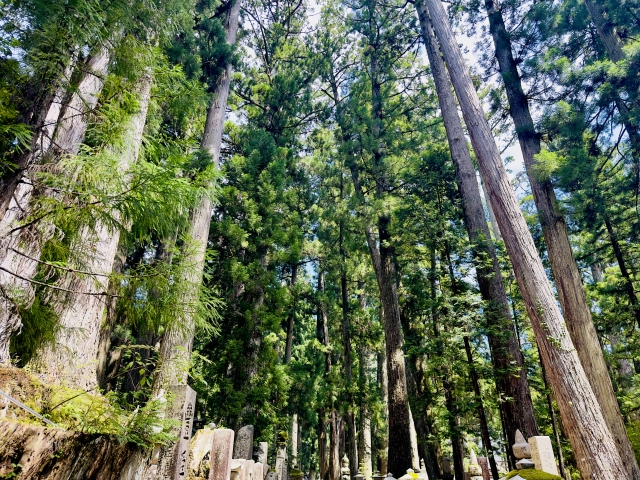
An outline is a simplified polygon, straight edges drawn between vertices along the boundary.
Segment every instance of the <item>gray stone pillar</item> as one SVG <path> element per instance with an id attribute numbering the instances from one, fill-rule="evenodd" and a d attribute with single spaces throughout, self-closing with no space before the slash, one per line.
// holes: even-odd
<path id="1" fill-rule="evenodd" d="M 231 474 L 231 466 L 234 438 L 234 431 L 230 429 L 216 429 L 214 432 L 211 454 L 209 480 L 230 480 Z"/>
<path id="2" fill-rule="evenodd" d="M 241 459 L 252 460 L 253 456 L 253 445 L 254 425 L 246 425 L 238 430 L 235 440 L 233 451 L 233 459 Z"/>

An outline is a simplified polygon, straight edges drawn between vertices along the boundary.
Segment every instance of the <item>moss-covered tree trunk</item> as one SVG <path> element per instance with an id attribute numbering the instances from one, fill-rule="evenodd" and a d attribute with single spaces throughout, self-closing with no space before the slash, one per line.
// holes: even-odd
<path id="1" fill-rule="evenodd" d="M 59 319 L 60 329 L 56 336 L 54 345 L 49 345 L 40 353 L 34 364 L 40 376 L 50 382 L 56 381 L 73 387 L 87 390 L 98 386 L 98 351 L 101 327 L 104 320 L 106 305 L 109 300 L 109 276 L 112 271 L 120 237 L 120 231 L 99 222 L 92 227 L 84 226 L 73 249 L 80 252 L 85 259 L 82 264 L 73 267 L 90 273 L 84 274 L 74 272 L 66 274 L 60 283 L 67 292 L 53 295 L 52 302 Z M 141 145 L 151 92 L 152 78 L 150 74 L 144 74 L 136 86 L 139 105 L 139 110 L 128 120 L 127 137 L 123 142 L 123 150 L 115 152 L 118 156 L 119 162 L 117 175 L 125 174 L 130 165 L 136 162 Z M 74 369 L 69 369 L 68 365 L 75 365 Z M 117 212 L 113 215 L 118 220 Z"/>
<path id="2" fill-rule="evenodd" d="M 58 102 L 64 96 L 61 92 L 57 94 L 46 115 L 45 126 L 37 137 L 37 141 L 24 166 L 24 171 L 12 192 L 11 197 L 0 221 L 0 363 L 9 363 L 9 346 L 11 335 L 21 327 L 21 320 L 19 307 L 28 308 L 34 300 L 35 290 L 31 281 L 36 273 L 42 245 L 52 235 L 52 230 L 46 219 L 28 225 L 23 222 L 33 213 L 31 204 L 32 198 L 35 193 L 34 177 L 37 167 L 45 157 L 49 161 L 61 156 L 77 153 L 86 133 L 89 113 L 96 105 L 104 83 L 111 56 L 111 50 L 105 46 L 94 55 L 90 56 L 82 66 L 85 72 L 64 107 Z"/>

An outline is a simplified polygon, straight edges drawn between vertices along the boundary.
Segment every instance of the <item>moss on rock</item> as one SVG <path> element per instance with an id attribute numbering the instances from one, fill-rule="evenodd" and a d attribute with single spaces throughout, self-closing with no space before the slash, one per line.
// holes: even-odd
<path id="1" fill-rule="evenodd" d="M 561 477 L 538 470 L 532 469 L 525 469 L 521 470 L 516 470 L 512 471 L 507 474 L 506 478 L 509 479 L 518 475 L 526 480 L 562 480 Z"/>

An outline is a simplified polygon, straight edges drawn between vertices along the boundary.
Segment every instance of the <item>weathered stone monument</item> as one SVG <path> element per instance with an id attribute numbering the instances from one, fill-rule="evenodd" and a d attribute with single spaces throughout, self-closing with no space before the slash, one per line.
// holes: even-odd
<path id="1" fill-rule="evenodd" d="M 482 470 L 482 476 L 483 480 L 491 480 L 491 476 L 488 458 L 486 457 L 478 457 L 478 463 L 480 466 Z"/>
<path id="2" fill-rule="evenodd" d="M 246 425 L 239 429 L 236 435 L 233 451 L 233 459 L 241 459 L 252 460 L 253 456 L 253 447 L 254 425 Z"/>
<path id="3" fill-rule="evenodd" d="M 209 480 L 231 480 L 231 468 L 234 438 L 234 431 L 230 429 L 215 429 L 211 451 L 211 464 L 209 476 Z"/>
<path id="4" fill-rule="evenodd" d="M 471 450 L 468 470 L 467 472 L 470 480 L 483 480 L 482 469 L 478 462 L 476 454 L 473 450 Z"/>
<path id="5" fill-rule="evenodd" d="M 254 480 L 264 480 L 264 473 L 265 475 L 263 463 L 259 462 L 255 462 L 253 468 L 253 476 Z"/>
<path id="6" fill-rule="evenodd" d="M 287 455 L 286 444 L 282 445 L 279 445 L 276 460 L 276 470 L 277 480 L 288 480 Z"/>
<path id="7" fill-rule="evenodd" d="M 550 474 L 559 475 L 550 437 L 546 436 L 535 436 L 528 439 L 528 442 L 530 446 L 531 454 L 531 458 L 535 465 L 535 468 Z"/>
<path id="8" fill-rule="evenodd" d="M 190 445 L 188 476 L 197 477 L 207 477 L 210 466 L 210 458 L 211 448 L 213 441 L 214 429 L 206 427 L 196 431 L 196 433 L 191 440 Z"/>
<path id="9" fill-rule="evenodd" d="M 245 480 L 246 475 L 246 471 L 245 464 L 246 460 L 242 459 L 231 459 L 230 476 L 230 480 Z"/>
<path id="10" fill-rule="evenodd" d="M 447 480 L 451 480 L 455 477 L 454 476 L 452 472 L 451 459 L 446 457 L 442 459 L 442 472 L 441 478 Z"/>
<path id="11" fill-rule="evenodd" d="M 157 448 L 150 465 L 143 478 L 150 480 L 179 480 L 186 479 L 189 460 L 190 441 L 194 415 L 196 394 L 191 387 L 184 385 L 169 387 L 166 394 L 161 391 L 157 398 L 162 399 L 171 398 L 171 404 L 167 406 L 166 417 L 180 420 L 180 424 L 173 429 L 172 433 L 178 437 L 176 442 Z"/>
<path id="12" fill-rule="evenodd" d="M 268 460 L 268 442 L 260 442 L 257 447 L 254 447 L 253 452 L 253 457 L 257 462 L 262 464 L 263 468 L 263 478 L 265 478 L 269 470 L 269 466 L 267 462 Z"/>
<path id="13" fill-rule="evenodd" d="M 341 478 L 344 480 L 350 480 L 350 475 L 349 460 L 345 452 L 341 462 L 342 463 L 341 472 Z"/>
<path id="14" fill-rule="evenodd" d="M 520 430 L 516 430 L 515 442 L 512 448 L 514 455 L 518 460 L 516 463 L 516 467 L 518 470 L 523 469 L 533 469 L 536 465 L 530 460 L 531 456 L 531 450 L 528 442 L 524 438 Z"/>

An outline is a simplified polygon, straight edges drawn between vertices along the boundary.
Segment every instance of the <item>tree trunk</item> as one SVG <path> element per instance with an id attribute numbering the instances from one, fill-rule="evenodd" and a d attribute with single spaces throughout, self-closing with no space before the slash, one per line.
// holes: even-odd
<path id="1" fill-rule="evenodd" d="M 348 283 L 346 268 L 346 252 L 344 248 L 344 219 L 341 218 L 339 224 L 339 247 L 342 264 L 341 269 L 341 299 L 342 321 L 342 330 L 346 387 L 347 403 L 346 422 L 348 453 L 350 472 L 351 477 L 354 478 L 358 471 L 358 455 L 356 434 L 355 405 L 353 391 L 354 387 L 353 380 L 350 328 Z M 342 199 L 344 190 L 341 176 L 340 194 Z"/>
<path id="2" fill-rule="evenodd" d="M 184 252 L 185 275 L 179 281 L 188 286 L 184 296 L 184 304 L 195 306 L 198 301 L 200 287 L 202 283 L 205 256 L 209 232 L 212 208 L 212 199 L 205 195 L 192 211 L 188 236 L 191 240 L 190 250 Z M 162 341 L 160 352 L 161 364 L 154 383 L 157 392 L 162 385 L 186 385 L 186 374 L 181 371 L 180 364 L 187 364 L 190 358 L 194 332 L 194 321 L 192 312 L 186 309 L 186 313 L 175 321 L 175 325 L 167 330 Z M 207 115 L 201 148 L 209 152 L 216 167 L 219 167 L 221 144 L 233 66 L 229 63 L 217 84 Z M 235 45 L 238 27 L 241 0 L 235 0 L 228 13 L 225 23 L 225 38 L 228 45 Z"/>
<path id="3" fill-rule="evenodd" d="M 456 103 L 430 20 L 429 15 L 423 2 L 416 6 L 444 121 L 452 158 L 456 167 L 456 177 L 461 197 L 465 223 L 476 264 L 476 272 L 482 298 L 486 302 L 485 317 L 489 329 L 488 336 L 496 382 L 496 389 L 501 398 L 499 403 L 509 446 L 515 443 L 515 434 L 518 429 L 527 437 L 539 434 L 528 383 L 523 357 L 510 314 L 507 296 L 494 246 L 482 206 L 482 200 L 463 129 L 458 116 Z M 514 459 L 512 451 L 508 448 L 508 455 Z M 496 225 L 496 238 L 500 235 Z"/>
<path id="4" fill-rule="evenodd" d="M 388 372 L 386 364 L 386 353 L 383 351 L 378 353 L 377 360 L 378 384 L 380 388 L 380 395 L 382 404 L 381 415 L 384 420 L 385 429 L 383 430 L 382 435 L 378 434 L 378 469 L 381 475 L 385 475 L 389 472 L 388 465 L 388 451 L 389 447 L 388 432 L 388 383 Z"/>
<path id="5" fill-rule="evenodd" d="M 604 45 L 610 60 L 615 63 L 619 62 L 625 59 L 622 42 L 613 24 L 609 19 L 603 7 L 592 0 L 583 0 L 600 38 Z M 633 151 L 636 158 L 636 163 L 640 160 L 638 157 L 640 154 L 640 134 L 637 121 L 633 120 L 631 113 L 627 105 L 616 91 L 614 94 L 614 100 L 620 114 L 622 122 L 628 134 Z M 626 89 L 630 100 L 637 105 L 638 95 L 637 89 L 638 83 L 637 79 L 631 78 L 631 88 Z"/>
<path id="6" fill-rule="evenodd" d="M 388 451 L 388 468 L 390 472 L 400 475 L 412 466 L 410 434 L 410 421 L 403 346 L 403 340 L 397 289 L 397 278 L 394 249 L 389 229 L 391 218 L 385 213 L 378 216 L 378 236 L 379 248 L 368 234 L 368 243 L 380 292 L 380 298 L 385 339 L 388 382 L 388 420 L 389 442 L 394 448 Z M 384 154 L 381 136 L 382 110 L 382 99 L 377 52 L 371 54 L 370 70 L 372 82 L 372 132 L 375 139 L 375 145 L 373 149 L 374 167 L 379 173 L 376 179 L 376 194 L 379 199 L 386 194 L 388 180 L 382 166 Z"/>
<path id="7" fill-rule="evenodd" d="M 289 315 L 287 326 L 287 331 L 286 344 L 284 364 L 289 364 L 291 360 L 293 341 L 294 336 L 293 332 L 295 323 L 296 309 L 296 297 L 295 292 L 293 295 L 291 311 Z M 290 290 L 294 290 L 296 285 L 298 269 L 298 265 L 294 264 L 291 268 L 292 268 L 292 274 L 290 286 Z"/>
<path id="8" fill-rule="evenodd" d="M 632 313 L 639 327 L 640 327 L 640 305 L 636 295 L 632 277 L 627 267 L 617 235 L 606 212 L 603 216 L 605 225 L 614 254 L 620 270 L 621 275 L 624 280 L 625 288 Z"/>
<path id="9" fill-rule="evenodd" d="M 497 147 L 449 22 L 448 15 L 439 0 L 425 0 L 435 31 L 440 43 L 463 114 L 499 226 L 540 348 L 541 356 L 546 367 L 556 396 L 566 431 L 571 442 L 583 477 L 597 479 L 630 478 L 629 470 L 622 460 L 596 397 L 583 368 L 571 338 L 566 333 L 566 327 L 532 238 L 509 181 Z M 584 293 L 581 287 L 577 295 Z M 563 255 L 571 254 L 570 250 Z"/>
<path id="10" fill-rule="evenodd" d="M 317 409 L 318 419 L 317 431 L 318 453 L 318 457 L 320 480 L 329 480 L 329 460 L 327 452 L 326 418 L 325 420 L 326 413 L 324 408 Z"/>
<path id="11" fill-rule="evenodd" d="M 574 258 L 563 217 L 556 212 L 556 200 L 552 185 L 548 181 L 541 183 L 535 178 L 535 155 L 541 151 L 540 140 L 535 129 L 512 50 L 510 36 L 506 29 L 501 12 L 492 0 L 485 0 L 485 6 L 488 14 L 490 30 L 494 41 L 496 55 L 509 102 L 511 116 L 514 122 L 539 217 L 560 302 L 568 330 L 590 384 L 599 403 L 606 422 L 616 443 L 618 451 L 633 478 L 640 478 L 640 472 L 623 421 L 592 318 L 583 288 L 580 273 Z"/>
<path id="12" fill-rule="evenodd" d="M 47 347 L 40 353 L 34 365 L 42 378 L 49 382 L 59 382 L 76 388 L 88 390 L 98 386 L 98 356 L 100 331 L 108 298 L 109 276 L 112 271 L 120 237 L 120 230 L 113 231 L 99 221 L 94 227 L 84 227 L 79 237 L 79 244 L 74 249 L 88 256 L 81 266 L 77 265 L 71 267 L 85 270 L 93 274 L 84 274 L 68 273 L 62 282 L 64 288 L 75 293 L 52 297 L 52 303 L 59 317 L 60 330 L 56 336 L 55 344 Z M 137 84 L 139 103 L 139 110 L 130 118 L 127 130 L 131 135 L 123 142 L 124 148 L 117 154 L 120 161 L 118 174 L 123 174 L 137 159 L 142 139 L 149 104 L 152 81 L 151 74 L 144 74 Z M 69 369 L 68 365 L 75 365 L 75 369 Z M 117 220 L 118 216 L 116 211 L 114 215 Z"/>
<path id="13" fill-rule="evenodd" d="M 480 424 L 481 435 L 484 446 L 487 453 L 492 475 L 495 480 L 499 480 L 500 476 L 499 476 L 495 459 L 485 411 L 479 384 L 479 378 L 474 363 L 469 338 L 468 336 L 464 336 L 464 343 L 467 360 L 471 374 L 472 384 L 476 401 L 476 409 Z"/>
<path id="14" fill-rule="evenodd" d="M 21 328 L 21 320 L 18 307 L 29 308 L 34 300 L 35 290 L 31 282 L 36 273 L 42 245 L 52 234 L 51 226 L 45 219 L 31 226 L 21 226 L 22 222 L 32 213 L 30 204 L 34 191 L 34 167 L 40 163 L 43 155 L 61 156 L 77 153 L 84 138 L 88 123 L 88 114 L 96 105 L 104 83 L 112 52 L 105 46 L 88 59 L 85 66 L 86 70 L 64 110 L 58 102 L 63 94 L 58 93 L 47 113 L 45 120 L 45 126 L 36 144 L 37 148 L 31 153 L 0 222 L 0 364 L 10 362 L 9 353 L 10 336 Z"/>
<path id="15" fill-rule="evenodd" d="M 551 392 L 549 388 L 545 370 L 543 365 L 541 365 L 543 382 L 546 392 L 547 403 L 549 410 L 553 431 L 557 446 L 557 450 L 559 469 L 560 476 L 564 479 L 566 477 L 564 459 L 562 449 L 561 438 L 559 430 L 555 411 L 552 399 Z"/>

